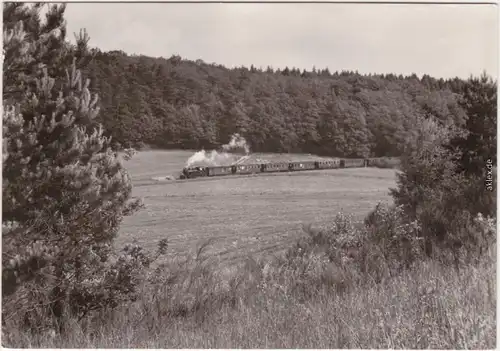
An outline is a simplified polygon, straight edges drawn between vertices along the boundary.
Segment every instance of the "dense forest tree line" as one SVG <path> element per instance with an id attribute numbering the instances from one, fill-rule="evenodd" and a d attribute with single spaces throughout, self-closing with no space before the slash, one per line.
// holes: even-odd
<path id="1" fill-rule="evenodd" d="M 432 119 L 443 125 L 464 125 L 466 117 L 459 100 L 466 83 L 460 79 L 436 79 L 429 76 L 365 75 L 346 71 L 331 73 L 328 69 L 307 71 L 295 68 L 282 70 L 247 68 L 228 69 L 220 65 L 184 60 L 176 55 L 168 59 L 128 55 L 121 51 L 103 52 L 95 49 L 93 59 L 84 71 L 91 80 L 93 89 L 100 92 L 102 110 L 100 121 L 109 135 L 122 146 L 137 146 L 145 144 L 161 148 L 215 148 L 227 142 L 233 133 L 240 133 L 250 142 L 253 151 L 268 152 L 303 152 L 344 157 L 401 156 L 407 141 L 413 136 L 415 128 L 424 119 Z"/>

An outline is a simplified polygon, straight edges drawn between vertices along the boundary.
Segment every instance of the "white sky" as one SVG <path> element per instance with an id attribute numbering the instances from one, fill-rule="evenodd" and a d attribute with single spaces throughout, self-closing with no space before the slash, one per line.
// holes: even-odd
<path id="1" fill-rule="evenodd" d="M 247 66 L 284 68 L 285 66 L 311 69 L 314 65 L 318 68 L 328 67 L 332 71 L 346 69 L 364 73 L 429 74 L 436 77 L 467 77 L 471 74 L 478 75 L 484 70 L 496 78 L 498 71 L 498 5 L 441 5 L 419 4 L 408 5 L 358 4 L 200 4 L 136 3 L 69 3 L 66 11 L 69 39 L 81 28 L 86 28 L 91 38 L 90 44 L 106 51 L 117 50 L 156 57 L 162 56 L 167 58 L 174 54 L 193 60 L 200 59 L 230 67 L 243 65 Z"/>

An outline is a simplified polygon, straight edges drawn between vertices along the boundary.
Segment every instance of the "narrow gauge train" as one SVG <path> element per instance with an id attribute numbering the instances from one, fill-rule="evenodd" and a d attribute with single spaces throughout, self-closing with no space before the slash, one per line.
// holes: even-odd
<path id="1" fill-rule="evenodd" d="M 180 177 L 182 179 L 190 179 L 200 177 L 209 177 L 242 174 L 270 173 L 328 169 L 345 168 L 356 168 L 367 167 L 370 163 L 370 159 L 334 159 L 332 160 L 312 161 L 275 163 L 257 164 L 249 164 L 226 166 L 211 166 L 184 168 Z"/>

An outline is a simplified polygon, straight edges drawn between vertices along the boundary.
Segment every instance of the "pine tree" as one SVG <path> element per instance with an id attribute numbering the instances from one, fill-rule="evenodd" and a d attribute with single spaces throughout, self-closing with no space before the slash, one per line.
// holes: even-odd
<path id="1" fill-rule="evenodd" d="M 461 95 L 459 102 L 461 106 L 467 114 L 467 119 L 465 127 L 468 136 L 455 138 L 451 143 L 451 149 L 458 148 L 461 152 L 460 169 L 469 175 L 481 175 L 484 171 L 485 166 L 488 159 L 496 160 L 497 106 L 497 84 L 489 77 L 484 73 L 480 78 L 471 78 L 462 86 Z"/>
<path id="2" fill-rule="evenodd" d="M 129 294 L 123 274 L 128 275 L 132 269 L 117 271 L 123 261 L 109 261 L 112 254 L 111 245 L 123 216 L 138 208 L 140 202 L 131 200 L 131 181 L 118 156 L 109 148 L 110 139 L 104 137 L 102 128 L 92 123 L 99 111 L 97 95 L 92 95 L 88 88 L 89 82 L 83 79 L 74 56 L 72 65 L 64 68 L 65 76 L 57 75 L 64 67 L 56 67 L 59 59 L 77 53 L 64 40 L 64 36 L 47 29 L 58 23 L 59 32 L 64 32 L 64 6 L 53 6 L 47 17 L 48 23 L 43 25 L 37 15 L 38 4 L 32 7 L 22 4 L 4 4 L 4 77 L 8 77 L 3 97 L 3 154 L 2 281 L 3 303 L 3 320 L 7 321 L 22 310 L 32 325 L 41 323 L 47 315 L 35 317 L 37 311 L 47 311 L 60 322 L 64 306 L 70 306 L 75 314 L 82 316 L 91 310 L 115 303 L 120 297 Z M 45 45 L 60 52 L 43 52 Z M 40 305 L 40 295 L 44 296 L 49 303 Z M 133 252 L 137 259 L 140 249 Z M 53 78 L 49 72 L 56 74 Z"/>

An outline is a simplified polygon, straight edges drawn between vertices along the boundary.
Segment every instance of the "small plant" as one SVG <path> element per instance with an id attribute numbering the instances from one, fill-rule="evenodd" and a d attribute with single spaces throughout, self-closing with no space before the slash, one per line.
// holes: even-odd
<path id="1" fill-rule="evenodd" d="M 128 161 L 128 160 L 132 159 L 132 157 L 138 152 L 133 148 L 127 148 L 123 150 L 124 155 L 123 158 Z"/>

